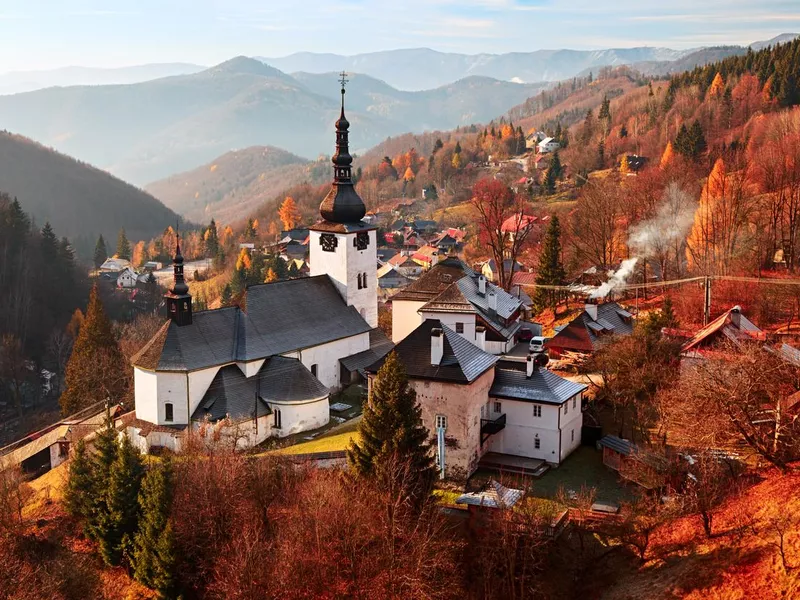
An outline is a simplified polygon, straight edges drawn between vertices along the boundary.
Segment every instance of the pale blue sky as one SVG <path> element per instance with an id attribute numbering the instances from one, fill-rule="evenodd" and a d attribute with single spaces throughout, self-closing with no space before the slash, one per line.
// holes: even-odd
<path id="1" fill-rule="evenodd" d="M 528 51 L 544 48 L 592 49 L 649 45 L 679 48 L 733 43 L 746 44 L 782 33 L 800 31 L 800 0 L 614 0 L 260 0 L 0 0 L 0 72 L 76 65 L 109 67 L 154 62 L 180 61 L 211 65 L 236 55 L 280 56 L 302 50 L 351 54 L 399 48 L 422 47 L 464 53 Z"/>

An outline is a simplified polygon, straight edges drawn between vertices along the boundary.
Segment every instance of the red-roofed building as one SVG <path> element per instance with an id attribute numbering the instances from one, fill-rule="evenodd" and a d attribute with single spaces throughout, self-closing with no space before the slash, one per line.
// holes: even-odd
<path id="1" fill-rule="evenodd" d="M 681 346 L 682 356 L 688 358 L 704 358 L 706 354 L 719 347 L 721 343 L 730 342 L 737 346 L 748 341 L 766 341 L 766 334 L 759 328 L 743 315 L 739 306 L 734 306 L 699 330 Z"/>
<path id="2" fill-rule="evenodd" d="M 427 245 L 421 248 L 410 257 L 413 261 L 421 266 L 426 270 L 438 263 L 439 257 L 439 249 L 433 246 Z"/>

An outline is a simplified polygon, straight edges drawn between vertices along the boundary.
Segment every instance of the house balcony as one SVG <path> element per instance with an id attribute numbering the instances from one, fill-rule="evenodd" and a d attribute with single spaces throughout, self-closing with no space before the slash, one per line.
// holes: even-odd
<path id="1" fill-rule="evenodd" d="M 482 446 L 489 437 L 498 433 L 504 429 L 506 425 L 506 414 L 504 413 L 495 419 L 481 419 L 481 444 Z"/>

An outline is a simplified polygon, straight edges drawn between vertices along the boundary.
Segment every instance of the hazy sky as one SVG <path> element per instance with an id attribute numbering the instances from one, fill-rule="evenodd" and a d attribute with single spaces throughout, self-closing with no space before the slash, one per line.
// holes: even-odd
<path id="1" fill-rule="evenodd" d="M 702 45 L 745 44 L 782 33 L 800 31 L 800 0 L 306 0 L 0 0 L 0 72 L 77 65 L 109 67 L 154 62 L 188 62 L 211 65 L 236 55 L 279 56 L 303 50 L 349 54 L 399 48 L 424 47 L 464 53 L 528 51 L 544 48 L 588 49 L 650 45 L 683 48 Z"/>

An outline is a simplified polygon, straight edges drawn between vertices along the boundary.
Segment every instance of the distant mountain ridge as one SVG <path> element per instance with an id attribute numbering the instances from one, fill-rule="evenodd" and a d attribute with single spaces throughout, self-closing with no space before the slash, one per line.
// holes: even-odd
<path id="1" fill-rule="evenodd" d="M 237 57 L 201 72 L 126 85 L 55 87 L 11 96 L 0 96 L 0 127 L 26 136 L 105 169 L 140 186 L 195 167 L 232 150 L 258 145 L 271 145 L 310 159 L 333 150 L 333 125 L 339 113 L 340 96 L 336 73 L 292 77 L 255 59 Z M 542 84 L 525 85 L 473 77 L 425 92 L 401 92 L 372 77 L 352 75 L 348 100 L 348 117 L 352 125 L 351 148 L 359 152 L 398 132 L 445 129 L 491 119 L 544 88 Z"/>
<path id="2" fill-rule="evenodd" d="M 114 68 L 97 68 L 76 66 L 45 70 L 8 72 L 0 74 L 0 94 L 14 94 L 57 86 L 131 84 L 165 77 L 195 73 L 207 67 L 188 63 L 156 63 Z"/>
<path id="3" fill-rule="evenodd" d="M 125 227 L 129 240 L 148 239 L 162 231 L 166 226 L 175 224 L 179 216 L 151 195 L 98 169 L 52 150 L 21 136 L 0 131 L 0 190 L 18 198 L 24 210 L 32 216 L 40 227 L 48 221 L 60 235 L 65 235 L 75 244 L 93 247 L 98 235 L 102 234 L 109 243 L 113 243 L 120 228 Z"/>

